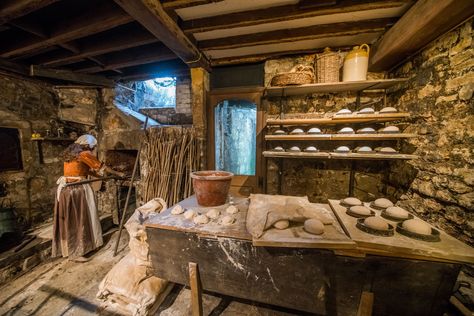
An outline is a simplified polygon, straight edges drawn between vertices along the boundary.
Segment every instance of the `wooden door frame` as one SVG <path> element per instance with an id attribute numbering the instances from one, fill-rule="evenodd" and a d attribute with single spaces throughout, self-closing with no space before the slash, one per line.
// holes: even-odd
<path id="1" fill-rule="evenodd" d="M 234 99 L 245 100 L 256 104 L 257 111 L 256 124 L 256 169 L 255 176 L 254 193 L 263 192 L 263 176 L 265 173 L 262 155 L 264 140 L 263 132 L 265 127 L 265 113 L 261 103 L 261 101 L 264 91 L 264 87 L 245 87 L 241 88 L 231 88 L 215 89 L 208 92 L 207 103 L 207 133 L 208 137 L 207 156 L 207 169 L 215 169 L 215 126 L 214 109 L 221 101 L 225 100 Z M 237 176 L 233 178 L 232 186 L 238 187 L 242 187 L 249 178 L 249 176 Z"/>

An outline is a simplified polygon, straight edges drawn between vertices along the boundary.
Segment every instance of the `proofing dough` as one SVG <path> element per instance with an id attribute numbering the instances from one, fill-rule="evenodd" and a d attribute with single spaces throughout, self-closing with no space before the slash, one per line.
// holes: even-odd
<path id="1" fill-rule="evenodd" d="M 274 133 L 274 135 L 284 135 L 287 133 L 283 130 L 276 130 Z"/>
<path id="2" fill-rule="evenodd" d="M 184 213 L 185 209 L 180 205 L 177 205 L 171 210 L 171 214 L 176 215 L 178 215 Z"/>
<path id="3" fill-rule="evenodd" d="M 321 132 L 321 130 L 319 128 L 315 127 L 311 128 L 306 132 L 309 134 L 320 134 Z"/>
<path id="4" fill-rule="evenodd" d="M 305 148 L 305 152 L 316 152 L 318 151 L 316 147 L 312 146 L 309 146 Z"/>
<path id="5" fill-rule="evenodd" d="M 364 224 L 368 227 L 377 230 L 388 230 L 389 228 L 389 226 L 387 222 L 381 218 L 377 216 L 369 216 L 371 217 L 367 217 L 364 221 Z"/>
<path id="6" fill-rule="evenodd" d="M 353 128 L 349 127 L 345 127 L 341 129 L 338 132 L 338 134 L 353 134 L 354 132 Z"/>
<path id="7" fill-rule="evenodd" d="M 303 130 L 299 128 L 296 128 L 292 130 L 290 134 L 304 134 L 304 131 Z"/>
<path id="8" fill-rule="evenodd" d="M 197 214 L 196 210 L 190 209 L 188 210 L 184 213 L 184 217 L 189 220 L 196 216 Z"/>
<path id="9" fill-rule="evenodd" d="M 236 206 L 232 205 L 230 206 L 226 209 L 226 212 L 229 214 L 235 214 L 239 212 L 239 210 Z"/>
<path id="10" fill-rule="evenodd" d="M 346 146 L 340 146 L 334 151 L 337 152 L 346 153 L 350 152 L 350 148 Z"/>
<path id="11" fill-rule="evenodd" d="M 292 146 L 289 150 L 289 151 L 294 152 L 300 152 L 301 151 L 299 147 L 297 146 Z"/>
<path id="12" fill-rule="evenodd" d="M 358 134 L 372 134 L 376 133 L 375 129 L 370 127 L 364 127 L 366 128 L 362 128 L 358 130 L 357 131 Z"/>
<path id="13" fill-rule="evenodd" d="M 362 205 L 362 202 L 358 199 L 354 197 L 349 197 L 342 200 L 342 202 L 343 204 L 351 206 Z"/>
<path id="14" fill-rule="evenodd" d="M 285 229 L 289 227 L 289 221 L 287 220 L 283 220 L 276 222 L 274 225 L 275 228 L 280 229 L 280 230 Z"/>
<path id="15" fill-rule="evenodd" d="M 360 114 L 374 114 L 374 112 L 375 112 L 373 108 L 368 107 L 364 108 L 357 112 Z"/>
<path id="16" fill-rule="evenodd" d="M 417 219 L 409 219 L 411 220 L 407 220 L 402 223 L 402 227 L 411 232 L 423 235 L 431 235 L 431 228 L 429 225 L 422 221 Z"/>
<path id="17" fill-rule="evenodd" d="M 215 219 L 219 217 L 220 213 L 220 211 L 216 209 L 212 209 L 210 210 L 206 213 L 207 214 L 205 215 L 211 219 Z"/>
<path id="18" fill-rule="evenodd" d="M 205 215 L 198 215 L 194 217 L 193 222 L 196 224 L 205 224 L 209 222 L 209 218 Z"/>
<path id="19" fill-rule="evenodd" d="M 380 199 L 376 199 L 373 203 L 373 207 L 374 205 L 375 207 L 385 209 L 394 205 L 391 201 L 385 198 L 378 198 Z"/>
<path id="20" fill-rule="evenodd" d="M 351 110 L 347 109 L 342 109 L 335 114 L 337 115 L 344 115 L 351 114 L 352 112 Z"/>
<path id="21" fill-rule="evenodd" d="M 378 112 L 381 113 L 396 113 L 399 111 L 396 108 L 392 107 L 386 107 L 382 109 Z"/>
<path id="22" fill-rule="evenodd" d="M 279 151 L 283 152 L 284 150 L 284 148 L 280 146 L 276 146 L 273 150 L 275 151 Z"/>
<path id="23" fill-rule="evenodd" d="M 317 235 L 323 234 L 324 232 L 324 225 L 320 220 L 316 219 L 312 218 L 314 219 L 309 219 L 304 222 L 304 230 L 309 233 Z"/>
<path id="24" fill-rule="evenodd" d="M 409 213 L 407 211 L 400 207 L 396 206 L 391 206 L 386 209 L 386 214 L 393 217 L 398 218 L 404 219 L 409 217 Z"/>
<path id="25" fill-rule="evenodd" d="M 358 205 L 350 207 L 350 212 L 351 212 L 358 215 L 366 216 L 371 214 L 371 213 L 370 209 L 365 206 L 361 205 Z"/>
<path id="26" fill-rule="evenodd" d="M 220 224 L 221 222 L 221 225 L 227 226 L 233 224 L 235 222 L 235 218 L 234 217 L 230 215 L 227 215 L 222 218 Z"/>

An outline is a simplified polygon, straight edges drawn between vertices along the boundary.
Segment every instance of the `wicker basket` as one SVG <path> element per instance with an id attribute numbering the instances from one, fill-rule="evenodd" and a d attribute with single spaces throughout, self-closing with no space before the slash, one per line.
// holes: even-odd
<path id="1" fill-rule="evenodd" d="M 284 73 L 280 73 L 274 76 L 271 81 L 271 86 L 275 86 L 298 85 L 314 83 L 314 73 L 312 68 L 308 66 L 297 65 L 288 72 Z"/>
<path id="2" fill-rule="evenodd" d="M 316 83 L 322 83 L 339 82 L 339 70 L 341 66 L 341 56 L 336 52 L 332 52 L 329 47 L 326 47 L 323 53 L 316 55 L 315 65 L 316 73 Z"/>

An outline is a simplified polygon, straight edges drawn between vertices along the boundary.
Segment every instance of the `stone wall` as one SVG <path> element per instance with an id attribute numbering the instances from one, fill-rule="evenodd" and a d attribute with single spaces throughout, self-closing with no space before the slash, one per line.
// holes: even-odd
<path id="1" fill-rule="evenodd" d="M 409 162 L 393 164 L 389 179 L 390 191 L 396 199 L 401 199 L 401 204 L 430 222 L 468 243 L 474 244 L 474 105 L 472 97 L 474 86 L 474 70 L 473 19 L 431 43 L 418 54 L 396 69 L 392 75 L 396 77 L 409 77 L 409 81 L 397 91 L 390 95 L 390 101 L 397 108 L 410 112 L 413 116 L 406 131 L 419 134 L 420 137 L 411 140 L 405 144 L 406 148 L 411 148 L 420 158 Z"/>

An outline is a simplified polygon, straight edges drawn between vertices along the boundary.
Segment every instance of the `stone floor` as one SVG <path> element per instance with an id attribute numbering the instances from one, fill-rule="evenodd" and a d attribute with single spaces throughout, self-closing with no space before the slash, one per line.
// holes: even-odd
<path id="1" fill-rule="evenodd" d="M 85 263 L 77 263 L 62 259 L 50 260 L 39 265 L 28 272 L 0 287 L 0 315 L 9 315 L 24 316 L 28 315 L 49 316 L 82 316 L 97 315 L 96 311 L 101 304 L 95 297 L 100 282 L 113 265 L 119 261 L 127 252 L 128 234 L 122 234 L 118 255 L 113 258 L 113 249 L 117 236 L 116 232 L 106 235 L 104 241 L 105 245 L 91 257 L 91 260 Z M 243 316 L 269 316 L 304 315 L 301 313 L 295 313 L 272 306 L 258 305 L 251 302 L 239 300 L 225 296 L 207 294 L 203 295 L 204 315 Z M 156 315 L 172 316 L 191 315 L 190 290 L 179 285 L 175 285 L 158 310 Z"/>

